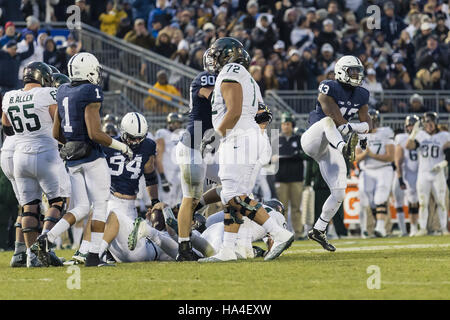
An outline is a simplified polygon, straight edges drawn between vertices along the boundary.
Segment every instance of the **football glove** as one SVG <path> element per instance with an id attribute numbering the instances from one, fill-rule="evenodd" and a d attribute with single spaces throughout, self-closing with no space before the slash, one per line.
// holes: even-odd
<path id="1" fill-rule="evenodd" d="M 353 130 L 350 124 L 348 123 L 340 125 L 337 129 L 338 129 L 338 130 L 341 134 L 341 135 L 345 136 L 346 135 L 352 131 L 353 131 Z"/>
<path id="2" fill-rule="evenodd" d="M 414 125 L 410 135 L 408 139 L 414 141 L 416 136 L 419 131 L 420 121 L 417 121 Z"/>
<path id="3" fill-rule="evenodd" d="M 438 173 L 440 170 L 446 168 L 448 164 L 447 160 L 444 160 L 442 161 L 434 166 L 431 170 L 433 173 Z"/>
<path id="4" fill-rule="evenodd" d="M 209 130 L 207 131 L 206 131 L 200 145 L 200 151 L 202 155 L 202 157 L 205 157 L 205 152 L 208 151 L 212 154 L 214 154 L 217 150 L 219 146 L 220 142 L 220 140 L 222 137 L 219 132 L 218 132 L 214 130 Z"/>
<path id="5" fill-rule="evenodd" d="M 164 192 L 168 192 L 170 191 L 170 187 L 171 185 L 166 178 L 164 173 L 160 173 L 161 186 Z"/>
<path id="6" fill-rule="evenodd" d="M 399 183 L 400 187 L 402 190 L 406 190 L 407 188 L 407 187 L 402 177 L 397 178 L 399 179 Z"/>
<path id="7" fill-rule="evenodd" d="M 367 137 L 363 137 L 365 138 L 360 139 L 359 143 L 362 150 L 366 150 L 367 146 Z"/>

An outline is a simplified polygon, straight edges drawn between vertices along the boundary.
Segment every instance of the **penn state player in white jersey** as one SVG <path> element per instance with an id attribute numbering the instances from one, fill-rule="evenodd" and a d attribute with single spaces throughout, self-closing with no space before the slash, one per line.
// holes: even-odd
<path id="1" fill-rule="evenodd" d="M 413 236 L 417 232 L 418 212 L 419 205 L 418 202 L 417 190 L 418 158 L 418 154 L 416 150 L 410 150 L 406 149 L 406 143 L 415 123 L 420 121 L 419 117 L 415 115 L 408 115 L 405 120 L 405 132 L 397 134 L 395 138 L 395 154 L 396 176 L 393 183 L 393 193 L 399 226 L 403 236 L 408 235 L 407 231 L 403 209 L 406 200 L 408 205 L 408 209 L 410 220 L 410 235 Z"/>
<path id="2" fill-rule="evenodd" d="M 225 211 L 223 244 L 221 250 L 214 256 L 199 260 L 203 262 L 214 262 L 236 260 L 235 245 L 239 227 L 243 215 L 263 226 L 265 230 L 271 234 L 275 242 L 270 252 L 266 255 L 265 260 L 271 260 L 277 258 L 283 251 L 289 247 L 294 239 L 293 234 L 279 226 L 267 213 L 262 204 L 248 198 L 252 191 L 251 178 L 258 159 L 259 144 L 263 143 L 261 132 L 255 118 L 259 103 L 263 102 L 260 91 L 258 86 L 247 70 L 250 62 L 250 57 L 238 40 L 228 37 L 217 39 L 210 49 L 209 53 L 212 58 L 214 71 L 218 73 L 212 98 L 212 120 L 214 129 L 205 134 L 201 144 L 202 155 L 207 147 L 214 150 L 218 148 L 219 162 L 219 176 L 222 185 L 221 196 L 222 202 L 226 207 Z"/>
<path id="3" fill-rule="evenodd" d="M 308 233 L 308 237 L 322 245 L 327 251 L 335 251 L 335 247 L 328 242 L 325 231 L 329 222 L 342 204 L 345 194 L 347 172 L 346 161 L 353 162 L 354 158 L 354 149 L 358 141 L 357 133 L 368 133 L 371 129 L 371 122 L 368 110 L 369 91 L 361 87 L 364 73 L 364 68 L 360 60 L 353 56 L 343 56 L 336 62 L 334 70 L 336 80 L 325 80 L 320 83 L 316 109 L 310 113 L 309 121 L 311 125 L 301 137 L 301 143 L 303 150 L 319 164 L 320 171 L 330 190 L 331 194 L 323 205 L 321 214 L 314 226 Z M 360 123 L 349 123 L 350 119 L 358 113 Z M 341 136 L 350 134 L 346 143 Z"/>
<path id="4" fill-rule="evenodd" d="M 209 49 L 204 52 L 203 61 L 204 71 L 198 74 L 191 83 L 190 88 L 190 107 L 189 120 L 186 130 L 176 148 L 176 152 L 177 162 L 180 168 L 181 178 L 181 188 L 183 193 L 183 197 L 178 215 L 178 232 L 179 252 L 177 257 L 177 261 L 190 261 L 199 259 L 192 250 L 192 246 L 189 235 L 191 231 L 191 224 L 194 210 L 198 204 L 203 192 L 204 183 L 206 175 L 207 165 L 204 161 L 200 152 L 200 144 L 205 132 L 213 127 L 212 124 L 211 104 L 210 100 L 215 84 L 216 76 L 210 68 L 212 63 L 210 62 Z"/>
<path id="5" fill-rule="evenodd" d="M 68 72 L 71 83 L 61 85 L 57 91 L 58 110 L 55 114 L 55 119 L 53 129 L 53 136 L 64 145 L 61 150 L 61 154 L 69 169 L 72 188 L 72 207 L 54 227 L 50 232 L 38 238 L 38 254 L 43 261 L 48 260 L 48 249 L 54 242 L 57 237 L 77 221 L 85 218 L 88 214 L 92 203 L 93 213 L 91 228 L 91 243 L 85 266 L 96 266 L 100 265 L 99 252 L 106 219 L 107 201 L 109 197 L 110 179 L 109 169 L 100 145 L 108 146 L 121 152 L 131 158 L 133 153 L 127 145 L 110 137 L 101 130 L 100 110 L 103 99 L 102 89 L 99 85 L 101 81 L 100 65 L 96 57 L 92 54 L 83 52 L 75 55 L 68 61 Z"/>
<path id="6" fill-rule="evenodd" d="M 174 112 L 175 113 L 169 113 L 167 117 L 167 128 L 158 129 L 155 136 L 157 146 L 156 167 L 160 177 L 160 195 L 161 201 L 170 205 L 171 206 L 178 204 L 181 200 L 180 169 L 176 161 L 176 147 L 184 131 L 181 127 L 182 123 L 182 115 Z"/>
<path id="7" fill-rule="evenodd" d="M 394 160 L 395 147 L 394 144 L 394 131 L 389 127 L 379 127 L 380 121 L 378 110 L 370 109 L 369 114 L 372 121 L 373 129 L 371 133 L 366 135 L 361 135 L 361 138 L 367 138 L 367 145 L 364 151 L 359 147 L 356 148 L 356 161 L 359 165 L 360 171 L 358 182 L 358 186 L 360 201 L 360 221 L 362 236 L 367 236 L 367 210 L 370 205 L 371 209 L 376 218 L 375 236 L 380 237 L 386 236 L 385 225 L 385 219 L 388 212 L 388 200 L 390 193 L 394 174 L 392 164 Z"/>
<path id="8" fill-rule="evenodd" d="M 448 160 L 450 156 L 450 133 L 446 131 L 440 131 L 437 126 L 439 118 L 436 112 L 426 112 L 422 117 L 421 122 L 424 129 L 419 128 L 420 123 L 416 122 L 406 144 L 407 150 L 417 150 L 419 157 L 419 162 L 417 184 L 417 189 L 419 201 L 419 224 L 420 230 L 415 234 L 419 236 L 427 234 L 428 207 L 431 193 L 436 202 L 441 228 L 443 234 L 448 234 L 447 225 L 446 191 L 447 187 L 445 173 L 444 169 L 448 166 Z"/>

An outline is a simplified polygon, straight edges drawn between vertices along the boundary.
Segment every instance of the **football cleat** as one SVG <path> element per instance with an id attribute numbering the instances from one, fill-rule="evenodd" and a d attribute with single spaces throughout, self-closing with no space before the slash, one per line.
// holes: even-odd
<path id="1" fill-rule="evenodd" d="M 281 229 L 280 231 L 274 234 L 270 234 L 274 242 L 270 249 L 267 253 L 264 258 L 265 261 L 267 261 L 275 259 L 284 251 L 291 246 L 292 242 L 293 242 L 295 237 L 294 234 L 285 229 Z"/>
<path id="2" fill-rule="evenodd" d="M 369 235 L 367 231 L 363 231 L 361 234 L 361 238 L 364 239 L 370 238 L 369 237 Z"/>
<path id="3" fill-rule="evenodd" d="M 30 255 L 27 255 L 27 259 L 26 264 L 27 268 L 44 267 L 43 263 L 39 260 L 37 256 L 32 252 Z"/>
<path id="4" fill-rule="evenodd" d="M 56 253 L 50 250 L 49 253 L 49 259 L 50 266 L 57 266 L 55 267 L 63 266 L 63 262 L 65 262 L 61 260 L 61 258 L 57 257 Z"/>
<path id="5" fill-rule="evenodd" d="M 128 237 L 128 247 L 132 252 L 136 247 L 137 243 L 139 239 L 145 237 L 145 221 L 143 218 L 139 217 L 135 219 L 132 230 Z"/>
<path id="6" fill-rule="evenodd" d="M 87 257 L 87 253 L 85 254 L 80 253 L 78 249 L 73 256 L 71 260 L 64 262 L 63 264 L 67 266 L 71 265 L 75 265 L 84 264 Z"/>
<path id="7" fill-rule="evenodd" d="M 426 229 L 420 229 L 422 230 L 418 230 L 414 235 L 415 236 L 424 236 L 428 235 L 428 233 Z"/>
<path id="8" fill-rule="evenodd" d="M 95 253 L 93 253 L 89 252 L 85 261 L 85 267 L 93 267 L 98 266 L 103 263 L 100 260 L 99 254 Z"/>
<path id="9" fill-rule="evenodd" d="M 235 261 L 238 259 L 234 250 L 228 247 L 222 247 L 219 252 L 215 255 L 210 257 L 199 259 L 198 262 L 206 263 L 217 262 Z"/>
<path id="10" fill-rule="evenodd" d="M 184 241 L 180 243 L 179 244 L 179 248 L 178 253 L 176 257 L 176 261 L 182 262 L 183 261 L 195 261 L 199 260 L 200 257 L 192 250 L 192 245 L 191 241 Z"/>
<path id="11" fill-rule="evenodd" d="M 39 235 L 36 241 L 30 248 L 32 253 L 34 253 L 38 258 L 41 263 L 46 267 L 50 266 L 51 264 L 51 258 L 49 253 L 51 248 L 55 246 L 48 240 L 48 237 L 46 233 L 44 234 Z"/>
<path id="12" fill-rule="evenodd" d="M 342 152 L 344 159 L 352 164 L 355 160 L 355 148 L 358 143 L 359 140 L 358 135 L 356 132 L 352 131 L 349 135 L 349 137 L 345 146 L 343 147 Z"/>
<path id="13" fill-rule="evenodd" d="M 264 256 L 266 253 L 267 252 L 263 249 L 257 246 L 253 246 L 254 257 L 256 258 L 259 257 L 264 257 Z"/>
<path id="14" fill-rule="evenodd" d="M 318 229 L 312 228 L 308 233 L 308 238 L 317 242 L 322 245 L 323 248 L 328 251 L 334 252 L 337 249 L 331 244 L 330 244 L 324 231 L 316 230 Z"/>
<path id="15" fill-rule="evenodd" d="M 17 253 L 15 253 L 12 257 L 12 258 L 10 262 L 10 267 L 14 268 L 21 267 L 26 267 L 27 265 L 27 255 L 25 251 Z"/>

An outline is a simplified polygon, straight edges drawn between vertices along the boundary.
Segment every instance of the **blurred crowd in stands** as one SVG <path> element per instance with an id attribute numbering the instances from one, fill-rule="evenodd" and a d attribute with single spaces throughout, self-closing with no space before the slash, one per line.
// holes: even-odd
<path id="1" fill-rule="evenodd" d="M 10 61 L 23 66 L 31 58 L 25 54 L 29 48 L 26 42 L 27 34 L 35 34 L 34 55 L 42 55 L 43 61 L 52 64 L 64 72 L 69 58 L 81 49 L 81 43 L 71 39 L 61 48 L 57 48 L 51 37 L 42 36 L 36 37 L 39 21 L 67 21 L 67 6 L 75 5 L 80 8 L 82 22 L 99 29 L 103 32 L 175 60 L 198 70 L 202 70 L 202 54 L 216 38 L 231 36 L 240 40 L 252 57 L 250 71 L 263 92 L 270 89 L 289 90 L 315 90 L 321 80 L 333 78 L 334 63 L 340 56 L 351 54 L 359 57 L 365 66 L 366 78 L 364 86 L 373 94 L 389 90 L 450 90 L 450 17 L 449 0 L 400 0 L 392 1 L 370 0 L 303 0 L 299 1 L 235 0 L 155 0 L 0 0 L 0 44 L 4 49 L 0 56 L 0 78 L 4 77 L 3 67 L 11 68 Z M 379 6 L 380 19 L 372 21 L 366 7 L 374 4 Z M 410 108 L 416 108 L 421 113 L 420 96 L 410 100 Z M 27 29 L 17 30 L 11 21 L 26 21 Z M 384 106 L 380 102 L 377 107 L 382 113 Z M 0 79 L 0 86 L 4 86 L 5 79 Z M 14 53 L 14 41 L 18 49 Z M 377 23 L 379 28 L 371 29 Z M 6 58 L 5 51 L 11 56 Z"/>

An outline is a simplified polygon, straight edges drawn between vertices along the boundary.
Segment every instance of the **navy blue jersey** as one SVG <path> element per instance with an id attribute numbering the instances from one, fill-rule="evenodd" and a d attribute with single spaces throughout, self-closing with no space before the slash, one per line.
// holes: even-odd
<path id="1" fill-rule="evenodd" d="M 118 150 L 102 146 L 103 150 L 105 153 L 111 175 L 111 193 L 118 192 L 122 194 L 134 196 L 139 192 L 139 180 L 144 172 L 144 167 L 151 156 L 156 154 L 156 143 L 152 140 L 146 137 L 138 148 L 134 149 L 133 159 L 127 163 L 124 155 L 120 152 Z M 121 138 L 115 138 L 120 141 L 123 142 Z"/>
<path id="2" fill-rule="evenodd" d="M 88 157 L 77 160 L 67 161 L 67 166 L 73 166 L 79 164 L 93 161 L 100 157 L 105 157 L 99 144 L 93 141 L 89 137 L 85 121 L 85 109 L 88 104 L 93 103 L 98 103 L 103 101 L 103 93 L 101 87 L 88 83 L 84 83 L 73 87 L 71 84 L 64 84 L 59 87 L 57 93 L 56 98 L 58 105 L 58 111 L 61 122 L 62 131 L 66 141 L 83 141 L 92 145 L 92 152 Z"/>
<path id="3" fill-rule="evenodd" d="M 319 86 L 319 92 L 332 97 L 339 108 L 344 119 L 349 120 L 357 113 L 362 106 L 368 104 L 369 96 L 369 91 L 360 86 L 356 87 L 345 86 L 336 80 L 323 80 Z M 309 114 L 309 122 L 311 125 L 325 117 L 326 117 L 318 100 L 317 101 L 315 109 Z"/>
<path id="4" fill-rule="evenodd" d="M 184 144 L 192 148 L 198 148 L 202 139 L 204 132 L 214 126 L 212 124 L 211 103 L 209 99 L 201 97 L 198 95 L 201 88 L 206 87 L 214 87 L 216 78 L 216 76 L 204 71 L 197 75 L 195 79 L 192 82 L 190 88 L 190 106 L 189 121 L 186 128 L 186 132 L 182 139 Z M 194 124 L 199 127 L 201 122 L 201 136 L 195 139 L 194 138 Z"/>

